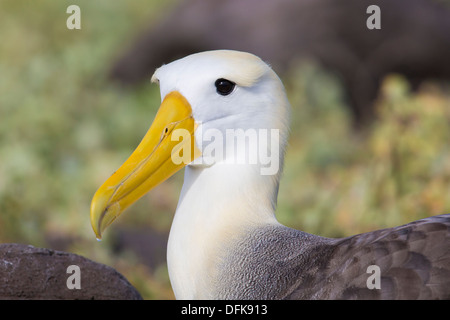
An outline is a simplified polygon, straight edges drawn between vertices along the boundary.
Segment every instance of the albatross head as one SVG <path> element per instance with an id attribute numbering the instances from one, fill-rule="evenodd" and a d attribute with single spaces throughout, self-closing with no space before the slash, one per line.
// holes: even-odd
<path id="1" fill-rule="evenodd" d="M 91 222 L 97 237 L 101 238 L 103 230 L 113 222 L 125 209 L 154 187 L 185 166 L 207 170 L 211 166 L 234 162 L 240 164 L 248 162 L 254 167 L 262 169 L 270 165 L 267 160 L 276 158 L 277 166 L 274 170 L 260 171 L 260 174 L 272 175 L 277 183 L 280 174 L 285 144 L 287 139 L 290 108 L 281 81 L 269 66 L 259 58 L 249 53 L 226 50 L 219 50 L 194 54 L 160 67 L 153 75 L 152 81 L 159 83 L 162 101 L 160 108 L 150 128 L 139 145 L 130 157 L 95 193 L 91 206 Z"/>

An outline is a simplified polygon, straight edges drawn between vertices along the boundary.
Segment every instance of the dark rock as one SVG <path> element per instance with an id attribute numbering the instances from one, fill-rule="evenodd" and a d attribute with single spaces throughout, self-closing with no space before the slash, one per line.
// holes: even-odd
<path id="1" fill-rule="evenodd" d="M 9 243 L 0 245 L 0 299 L 96 299 L 100 300 L 113 299 L 142 299 L 139 293 L 122 275 L 112 268 L 75 254 L 35 247 L 28 245 Z M 67 268 L 72 265 L 79 266 L 80 284 L 80 289 L 75 288 L 69 289 L 67 283 L 72 284 L 77 282 L 72 281 L 75 272 Z"/>
<path id="2" fill-rule="evenodd" d="M 111 236 L 113 244 L 113 249 L 116 254 L 120 254 L 126 251 L 130 251 L 134 253 L 141 263 L 147 266 L 150 270 L 154 270 L 161 265 L 166 264 L 166 257 L 168 234 L 163 232 L 158 231 L 150 227 L 136 228 L 116 228 L 116 232 Z"/>
<path id="3" fill-rule="evenodd" d="M 217 49 L 230 49 L 246 51 L 256 54 L 272 65 L 275 71 L 281 75 L 289 68 L 291 62 L 301 58 L 313 58 L 319 61 L 325 68 L 334 73 L 342 80 L 348 100 L 348 105 L 357 125 L 362 125 L 372 120 L 374 116 L 373 102 L 377 95 L 380 83 L 384 76 L 393 72 L 403 74 L 415 85 L 426 79 L 450 79 L 450 65 L 447 60 L 450 55 L 450 12 L 448 5 L 428 0 L 347 0 L 343 1 L 329 0 L 278 0 L 244 0 L 191 0 L 181 2 L 158 23 L 154 23 L 137 39 L 112 68 L 111 76 L 121 83 L 130 85 L 148 78 L 160 65 L 194 52 Z M 370 15 L 366 11 L 370 5 L 378 5 L 381 10 L 381 30 L 369 30 L 365 24 Z"/>

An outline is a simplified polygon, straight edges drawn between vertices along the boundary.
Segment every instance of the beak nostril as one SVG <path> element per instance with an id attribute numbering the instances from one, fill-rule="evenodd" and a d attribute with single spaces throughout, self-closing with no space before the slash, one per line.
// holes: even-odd
<path id="1" fill-rule="evenodd" d="M 166 138 L 168 134 L 169 130 L 169 128 L 167 127 L 165 127 L 162 132 L 161 134 L 160 141 L 160 142 Z"/>

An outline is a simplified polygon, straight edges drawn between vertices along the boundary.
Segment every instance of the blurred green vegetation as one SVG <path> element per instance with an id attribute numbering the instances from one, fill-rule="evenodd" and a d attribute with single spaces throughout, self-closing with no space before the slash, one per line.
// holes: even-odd
<path id="1" fill-rule="evenodd" d="M 108 68 L 137 33 L 161 17 L 170 6 L 170 1 L 97 1 L 3 0 L 0 6 L 0 242 L 16 242 L 48 247 L 56 238 L 67 243 L 66 250 L 112 266 L 125 275 L 147 299 L 173 299 L 165 264 L 151 271 L 131 252 L 115 254 L 110 238 L 114 230 L 109 229 L 103 242 L 96 242 L 89 221 L 90 199 L 97 188 L 126 159 L 148 129 L 160 100 L 158 86 L 147 83 L 131 90 L 121 90 L 107 80 Z M 331 237 L 343 236 L 401 224 L 427 216 L 450 212 L 450 92 L 431 82 L 423 84 L 415 93 L 401 76 L 393 75 L 385 79 L 377 104 L 379 120 L 364 133 L 354 133 L 338 79 L 324 71 L 312 61 L 300 61 L 284 79 L 293 108 L 292 130 L 279 197 L 278 218 L 283 224 L 309 232 Z M 168 233 L 182 182 L 182 171 L 156 189 L 133 206 L 115 225 L 149 227 Z M 82 30 L 66 29 L 66 7 L 71 4 L 79 4 L 82 14 Z"/>

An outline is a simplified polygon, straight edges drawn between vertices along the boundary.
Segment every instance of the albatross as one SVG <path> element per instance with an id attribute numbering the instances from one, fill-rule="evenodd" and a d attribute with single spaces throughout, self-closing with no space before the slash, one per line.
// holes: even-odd
<path id="1" fill-rule="evenodd" d="M 167 263 L 171 283 L 176 299 L 450 299 L 450 215 L 433 216 L 401 226 L 365 233 L 344 238 L 327 238 L 287 227 L 277 221 L 275 212 L 285 147 L 288 139 L 290 107 L 282 82 L 268 64 L 253 54 L 229 50 L 218 50 L 193 54 L 157 68 L 151 81 L 159 83 L 162 103 L 150 128 L 136 149 L 126 161 L 96 192 L 91 203 L 91 224 L 98 239 L 104 231 L 124 210 L 157 185 L 184 167 L 184 181 L 169 236 L 167 252 Z"/>

